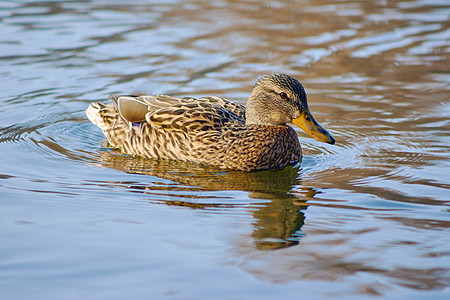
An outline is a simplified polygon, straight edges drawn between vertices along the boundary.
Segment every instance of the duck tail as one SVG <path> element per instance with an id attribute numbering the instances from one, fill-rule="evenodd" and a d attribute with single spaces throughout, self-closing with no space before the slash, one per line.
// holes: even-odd
<path id="1" fill-rule="evenodd" d="M 98 102 L 92 102 L 86 111 L 86 115 L 90 121 L 104 131 L 107 130 L 113 126 L 117 119 L 118 114 L 115 105 L 111 104 L 106 105 Z"/>

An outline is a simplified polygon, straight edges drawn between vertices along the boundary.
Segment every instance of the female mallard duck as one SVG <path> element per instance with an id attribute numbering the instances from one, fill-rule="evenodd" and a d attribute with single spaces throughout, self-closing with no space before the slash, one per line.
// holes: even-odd
<path id="1" fill-rule="evenodd" d="M 213 165 L 220 168 L 250 171 L 284 167 L 289 164 L 301 161 L 302 155 L 298 137 L 294 129 L 285 123 L 291 122 L 298 126 L 311 136 L 320 141 L 334 144 L 335 139 L 315 121 L 308 108 L 305 90 L 297 80 L 285 74 L 271 74 L 259 78 L 248 99 L 246 107 L 218 97 L 206 97 L 197 99 L 184 97 L 174 97 L 165 95 L 149 96 L 108 96 L 116 103 L 107 105 L 93 102 L 86 111 L 88 117 L 96 126 L 100 127 L 111 145 L 127 154 L 153 158 L 175 159 Z"/>

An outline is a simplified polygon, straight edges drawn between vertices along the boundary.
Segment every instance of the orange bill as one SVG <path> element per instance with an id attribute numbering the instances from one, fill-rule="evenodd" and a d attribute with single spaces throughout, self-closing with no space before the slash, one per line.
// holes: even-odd
<path id="1" fill-rule="evenodd" d="M 334 144 L 335 140 L 322 126 L 317 123 L 312 115 L 308 109 L 302 109 L 300 116 L 296 118 L 291 120 L 292 123 L 296 125 L 304 131 L 310 136 L 314 138 L 319 141 L 325 142 L 330 144 Z"/>

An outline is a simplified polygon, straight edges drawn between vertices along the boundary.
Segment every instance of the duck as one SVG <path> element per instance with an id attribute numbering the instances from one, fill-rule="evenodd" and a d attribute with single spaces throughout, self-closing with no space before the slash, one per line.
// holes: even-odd
<path id="1" fill-rule="evenodd" d="M 282 73 L 275 73 L 259 77 L 248 98 L 245 106 L 224 98 L 213 96 L 197 98 L 162 95 L 110 95 L 111 103 L 92 102 L 85 113 L 90 121 L 101 129 L 111 147 L 117 149 L 124 154 L 147 158 L 179 160 L 214 166 L 219 168 L 240 171 L 256 171 L 282 168 L 302 161 L 302 150 L 297 133 L 289 124 L 294 124 L 319 141 L 334 144 L 335 140 L 314 118 L 309 109 L 305 89 L 297 79 Z"/>

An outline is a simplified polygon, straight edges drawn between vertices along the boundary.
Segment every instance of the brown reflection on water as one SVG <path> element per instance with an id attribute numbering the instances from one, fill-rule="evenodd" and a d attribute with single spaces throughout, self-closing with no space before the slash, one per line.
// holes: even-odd
<path id="1" fill-rule="evenodd" d="M 286 167 L 285 169 L 259 172 L 247 172 L 225 171 L 213 167 L 178 161 L 145 159 L 137 157 L 129 157 L 106 152 L 102 152 L 99 158 L 99 164 L 104 167 L 112 168 L 134 174 L 143 174 L 169 180 L 174 183 L 165 184 L 150 182 L 146 185 L 127 182 L 126 185 L 130 191 L 156 196 L 165 196 L 151 202 L 173 206 L 180 206 L 198 209 L 214 208 L 219 209 L 231 208 L 242 204 L 233 203 L 235 199 L 227 199 L 220 196 L 220 191 L 241 191 L 248 192 L 248 198 L 262 200 L 268 200 L 261 203 L 247 203 L 255 221 L 252 236 L 258 249 L 273 249 L 296 245 L 301 237 L 300 229 L 304 223 L 304 214 L 303 210 L 307 208 L 306 200 L 312 198 L 316 192 L 310 188 L 306 188 L 301 192 L 291 193 L 293 187 L 301 184 L 298 167 Z M 215 196 L 199 196 L 199 191 L 219 191 Z M 162 200 L 167 196 L 168 200 Z"/>

